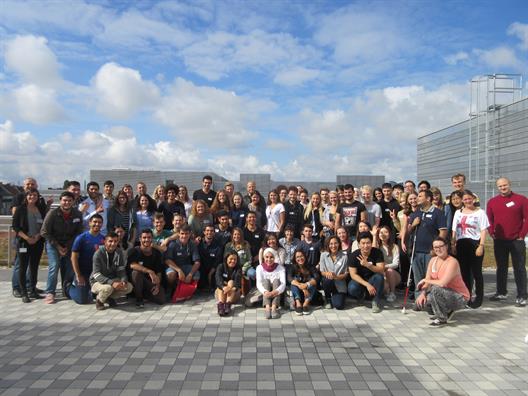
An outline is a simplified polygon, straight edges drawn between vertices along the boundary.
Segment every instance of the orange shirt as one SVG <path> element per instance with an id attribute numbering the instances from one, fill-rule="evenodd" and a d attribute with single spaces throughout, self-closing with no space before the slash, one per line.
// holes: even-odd
<path id="1" fill-rule="evenodd" d="M 465 284 L 459 270 L 457 274 L 445 287 L 450 289 L 463 296 L 466 301 L 469 301 L 470 297 L 470 293 Z M 444 277 L 447 265 L 441 265 L 438 269 L 436 265 L 438 260 L 437 256 L 432 264 L 431 273 L 431 279 L 436 280 L 440 279 Z M 456 261 L 454 258 L 450 257 L 452 259 Z M 458 267 L 458 261 L 457 264 Z"/>

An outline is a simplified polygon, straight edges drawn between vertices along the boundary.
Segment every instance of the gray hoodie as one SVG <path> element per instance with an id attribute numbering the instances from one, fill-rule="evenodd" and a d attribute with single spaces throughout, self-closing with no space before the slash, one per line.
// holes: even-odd
<path id="1" fill-rule="evenodd" d="M 109 262 L 109 255 L 105 247 L 101 246 L 95 253 L 93 257 L 93 270 L 90 276 L 90 284 L 92 285 L 97 282 L 103 284 L 111 284 L 115 281 L 127 281 L 126 266 L 126 261 L 124 257 L 123 251 L 119 248 L 115 250 L 112 262 Z"/>

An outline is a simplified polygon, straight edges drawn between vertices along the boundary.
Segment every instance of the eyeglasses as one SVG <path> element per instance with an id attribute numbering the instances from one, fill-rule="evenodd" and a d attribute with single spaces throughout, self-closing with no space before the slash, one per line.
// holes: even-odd
<path id="1" fill-rule="evenodd" d="M 433 247 L 434 250 L 438 250 L 446 246 L 446 244 L 441 245 L 437 246 L 439 245 L 435 246 L 433 246 Z"/>

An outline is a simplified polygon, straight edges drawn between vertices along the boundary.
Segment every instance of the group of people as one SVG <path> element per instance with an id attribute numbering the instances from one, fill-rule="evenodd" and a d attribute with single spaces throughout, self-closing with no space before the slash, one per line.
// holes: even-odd
<path id="1" fill-rule="evenodd" d="M 246 192 L 235 192 L 233 184 L 228 182 L 220 191 L 213 191 L 211 176 L 203 176 L 202 188 L 194 192 L 191 199 L 185 186 L 157 186 L 151 197 L 144 182 L 137 183 L 135 196 L 131 185 L 125 184 L 114 196 L 114 182 L 105 181 L 102 192 L 97 182 L 89 182 L 83 198 L 79 182 L 69 181 L 57 204 L 43 199 L 33 178 L 25 179 L 22 193 L 15 197 L 13 208 L 13 228 L 16 234 L 17 252 L 13 275 L 13 294 L 26 303 L 42 297 L 47 304 L 54 304 L 59 273 L 61 277 L 63 295 L 80 304 L 93 303 L 98 310 L 115 306 L 119 297 L 127 295 L 135 297 L 136 307 L 143 308 L 145 299 L 159 305 L 171 301 L 185 284 L 214 292 L 219 316 L 231 315 L 233 305 L 244 299 L 246 306 L 262 302 L 267 319 L 279 318 L 281 305 L 290 305 L 297 315 L 308 315 L 314 305 L 344 310 L 346 297 L 371 300 L 372 313 L 381 312 L 384 297 L 389 304 L 395 302 L 397 289 L 410 284 L 406 279 L 414 279 L 415 310 L 428 309 L 434 317 L 431 326 L 445 325 L 453 312 L 464 307 L 477 308 L 484 302 L 482 263 L 487 232 L 493 237 L 497 271 L 497 291 L 491 300 L 506 300 L 507 294 L 508 259 L 511 255 L 517 289 L 516 306 L 525 306 L 527 300 L 524 238 L 528 232 L 528 199 L 522 195 L 514 193 L 507 178 L 497 179 L 498 195 L 488 202 L 486 211 L 481 209 L 477 196 L 465 188 L 465 175 L 457 174 L 452 177 L 453 191 L 444 200 L 440 191 L 426 181 L 397 184 L 384 183 L 381 187 L 344 185 L 309 193 L 301 186 L 278 186 L 263 197 L 254 182 L 248 182 Z M 48 259 L 48 274 L 46 290 L 37 289 L 37 271 L 45 246 Z"/>

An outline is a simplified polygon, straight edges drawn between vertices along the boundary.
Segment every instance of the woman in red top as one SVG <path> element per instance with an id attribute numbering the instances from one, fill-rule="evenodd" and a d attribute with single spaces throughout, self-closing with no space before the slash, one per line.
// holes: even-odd
<path id="1" fill-rule="evenodd" d="M 448 253 L 448 244 L 444 238 L 438 237 L 433 242 L 433 249 L 436 255 L 429 260 L 426 277 L 417 284 L 416 289 L 423 291 L 416 300 L 416 304 L 422 308 L 427 304 L 430 304 L 434 314 L 434 320 L 429 324 L 432 326 L 442 326 L 446 324 L 456 310 L 463 309 L 469 300 L 470 296 L 469 292 L 462 278 L 458 261 Z"/>

